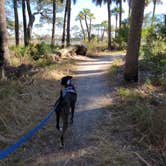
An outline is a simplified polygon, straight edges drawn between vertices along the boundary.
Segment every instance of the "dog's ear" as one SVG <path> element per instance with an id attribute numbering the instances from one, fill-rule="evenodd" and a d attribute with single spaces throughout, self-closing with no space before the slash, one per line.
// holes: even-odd
<path id="1" fill-rule="evenodd" d="M 61 85 L 62 85 L 66 86 L 69 79 L 70 81 L 72 78 L 72 76 L 64 76 L 66 77 L 62 77 L 61 81 Z"/>
<path id="2" fill-rule="evenodd" d="M 70 80 L 74 77 L 71 76 L 66 76 L 68 80 Z"/>

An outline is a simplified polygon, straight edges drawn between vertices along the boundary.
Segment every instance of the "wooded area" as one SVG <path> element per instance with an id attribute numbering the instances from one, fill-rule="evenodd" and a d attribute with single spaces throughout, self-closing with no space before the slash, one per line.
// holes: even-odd
<path id="1" fill-rule="evenodd" d="M 24 110 L 35 109 L 39 111 L 42 107 L 38 108 L 38 105 L 43 103 L 39 99 L 45 93 L 49 101 L 44 97 L 45 104 L 43 108 L 47 109 L 47 105 L 55 99 L 54 88 L 57 96 L 60 88 L 57 82 L 54 85 L 54 80 L 59 80 L 62 75 L 69 74 L 74 70 L 73 67 L 77 61 L 73 57 L 81 56 L 94 58 L 107 55 L 111 57 L 113 53 L 120 55 L 125 54 L 120 62 L 118 61 L 112 64 L 108 78 L 111 82 L 111 88 L 117 82 L 118 86 L 115 96 L 115 101 L 119 107 L 113 104 L 112 108 L 115 109 L 120 117 L 119 108 L 129 111 L 125 117 L 130 119 L 128 123 L 132 121 L 131 126 L 137 125 L 140 144 L 145 140 L 146 144 L 146 151 L 154 152 L 154 156 L 151 155 L 152 160 L 150 165 L 156 164 L 165 166 L 166 162 L 166 129 L 165 125 L 166 115 L 165 97 L 166 83 L 166 14 L 156 15 L 156 8 L 164 2 L 160 0 L 90 0 L 96 5 L 96 9 L 100 6 L 107 5 L 107 10 L 104 14 L 108 16 L 108 19 L 96 24 L 94 22 L 96 15 L 88 8 L 81 9 L 74 21 L 80 25 L 71 25 L 71 16 L 72 4 L 78 4 L 77 0 L 0 0 L 0 101 L 0 107 L 5 107 L 11 102 L 9 107 L 0 110 L 0 149 L 8 145 L 11 139 L 18 137 L 20 132 L 25 133 L 21 129 L 23 125 L 25 129 L 31 118 L 37 116 L 37 113 L 27 112 L 28 120 L 23 116 L 26 112 L 18 113 L 27 101 L 28 107 Z M 123 6 L 126 2 L 128 6 L 128 17 L 122 20 L 124 11 Z M 52 30 L 44 34 L 40 33 L 42 27 L 50 26 Z M 153 6 L 151 13 L 145 14 L 144 11 L 150 4 Z M 134 154 L 147 165 L 146 161 L 136 151 Z M 17 136 L 13 136 L 12 126 L 14 124 Z M 18 100 L 25 95 L 21 104 L 19 106 Z M 39 118 L 36 118 L 30 126 L 37 122 Z M 4 140 L 9 134 L 12 138 Z M 117 121 L 123 125 L 123 121 Z M 10 123 L 12 119 L 16 122 Z M 114 18 L 115 25 L 112 24 Z M 130 114 L 134 110 L 137 112 Z M 13 109 L 14 102 L 16 104 Z M 15 110 L 11 113 L 11 109 Z"/>

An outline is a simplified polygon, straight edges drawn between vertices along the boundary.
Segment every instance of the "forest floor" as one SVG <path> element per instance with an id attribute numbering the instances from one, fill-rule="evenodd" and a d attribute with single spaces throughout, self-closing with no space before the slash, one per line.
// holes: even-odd
<path id="1" fill-rule="evenodd" d="M 113 94 L 121 85 L 120 79 L 114 77 L 110 78 L 110 67 L 114 65 L 114 62 L 123 61 L 123 54 L 113 54 L 109 52 L 106 52 L 92 57 L 85 57 L 79 56 L 75 58 L 76 62 L 76 70 L 73 70 L 74 76 L 74 81 L 78 94 L 78 98 L 74 120 L 74 124 L 69 126 L 68 130 L 65 137 L 65 145 L 63 149 L 59 149 L 58 134 L 55 128 L 55 116 L 51 118 L 49 122 L 40 131 L 40 136 L 35 136 L 31 138 L 30 143 L 27 144 L 15 153 L 12 158 L 3 162 L 2 165 L 14 165 L 36 166 L 40 165 L 45 166 L 111 166 L 109 165 L 118 166 L 138 166 L 145 165 L 149 166 L 154 164 L 148 164 L 146 156 L 139 153 L 142 149 L 137 145 L 135 146 L 133 133 L 132 129 L 133 125 L 123 118 L 126 112 L 122 112 L 120 107 L 117 109 L 115 101 L 118 96 Z M 118 71 L 117 70 L 115 65 L 115 72 Z"/>

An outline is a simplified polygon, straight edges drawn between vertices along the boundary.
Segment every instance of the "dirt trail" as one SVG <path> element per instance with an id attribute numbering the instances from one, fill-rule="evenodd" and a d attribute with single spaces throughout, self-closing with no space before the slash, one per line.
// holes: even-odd
<path id="1" fill-rule="evenodd" d="M 75 71 L 75 78 L 74 83 L 75 82 L 78 93 L 78 99 L 77 103 L 75 116 L 73 125 L 69 127 L 69 129 L 66 134 L 65 143 L 65 147 L 63 150 L 59 150 L 58 145 L 51 147 L 47 147 L 48 151 L 49 152 L 36 158 L 36 161 L 35 161 L 29 165 L 35 165 L 63 166 L 77 165 L 77 166 L 81 165 L 84 166 L 88 165 L 86 160 L 83 159 L 84 156 L 92 152 L 96 147 L 88 140 L 88 136 L 95 130 L 95 124 L 100 118 L 105 108 L 104 107 L 110 103 L 111 99 L 110 97 L 111 87 L 108 86 L 106 75 L 109 67 L 113 61 L 113 57 L 109 56 L 103 56 L 96 58 L 89 58 L 85 57 L 81 59 L 78 63 L 77 71 Z M 52 138 L 50 135 L 50 139 L 56 139 Z M 48 123 L 53 123 L 52 121 Z"/>

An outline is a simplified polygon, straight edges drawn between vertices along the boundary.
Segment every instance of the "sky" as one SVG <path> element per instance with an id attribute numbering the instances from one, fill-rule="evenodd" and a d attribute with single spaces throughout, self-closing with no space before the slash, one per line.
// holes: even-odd
<path id="1" fill-rule="evenodd" d="M 75 18 L 79 12 L 80 11 L 84 8 L 88 8 L 90 9 L 92 13 L 94 13 L 96 20 L 95 18 L 94 23 L 100 23 L 104 20 L 107 20 L 107 5 L 97 6 L 93 3 L 92 4 L 92 0 L 77 0 L 77 3 L 74 5 L 72 5 L 72 11 L 71 9 L 72 15 L 71 13 L 72 19 L 71 17 L 72 23 L 70 24 L 76 24 Z M 166 15 L 166 0 L 162 0 L 163 2 L 163 4 L 161 5 L 157 5 L 156 10 L 156 14 L 160 14 L 165 13 Z M 124 4 L 122 5 L 125 12 L 125 13 L 122 14 L 122 19 L 123 19 L 127 18 L 128 12 L 128 6 L 127 1 L 126 3 L 122 3 Z M 145 8 L 145 13 L 147 13 L 152 12 L 153 8 L 153 4 L 150 4 L 149 6 Z M 112 23 L 115 24 L 115 20 L 113 19 L 112 18 Z M 114 6 L 113 4 L 111 8 L 114 8 L 115 4 Z"/>
<path id="2" fill-rule="evenodd" d="M 91 10 L 91 11 L 94 15 L 95 16 L 95 20 L 93 20 L 92 24 L 98 24 L 105 20 L 107 20 L 107 6 L 103 4 L 102 6 L 96 6 L 93 2 L 92 4 L 92 0 L 77 0 L 77 2 L 74 6 L 74 4 L 72 4 L 71 11 L 71 27 L 75 25 L 79 26 L 80 28 L 79 21 L 76 21 L 75 19 L 78 14 L 83 8 L 87 8 Z M 157 5 L 156 10 L 156 14 L 166 14 L 166 0 L 162 0 L 163 4 L 161 5 Z M 122 20 L 126 18 L 127 18 L 128 12 L 128 6 L 127 2 L 125 3 L 123 3 L 122 7 L 125 12 L 122 15 Z M 44 33 L 48 33 L 50 32 L 52 27 L 47 25 L 44 26 L 44 27 L 40 29 L 40 33 L 42 30 L 42 34 Z M 153 8 L 153 4 L 152 3 L 147 7 L 146 6 L 144 14 L 151 12 L 152 12 Z M 115 25 L 115 19 L 112 15 L 112 25 Z M 116 5 L 112 5 L 111 8 L 114 8 L 115 6 Z M 63 17 L 62 13 L 61 16 Z M 38 32 L 36 31 L 35 31 L 36 33 Z"/>

